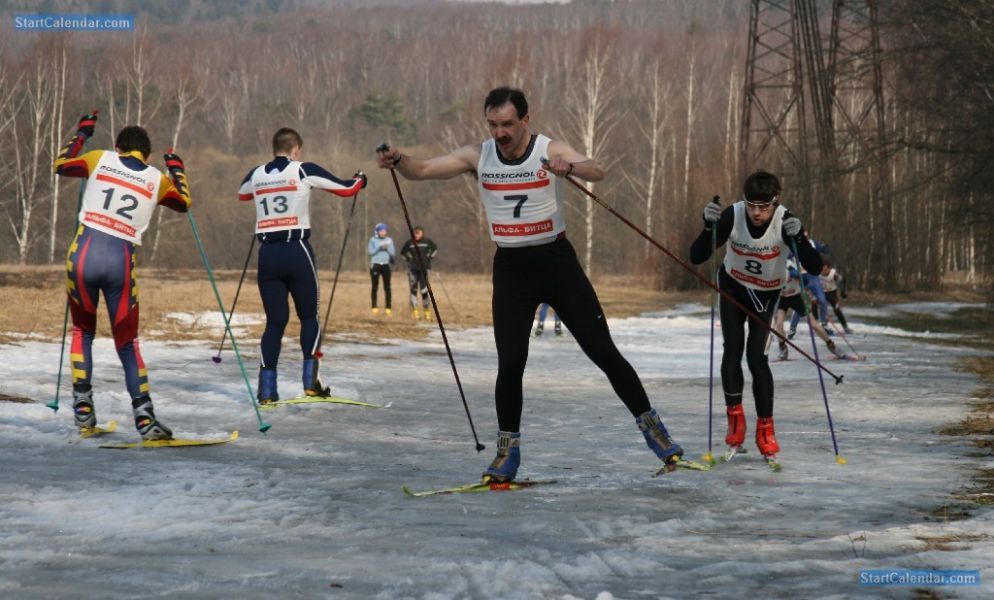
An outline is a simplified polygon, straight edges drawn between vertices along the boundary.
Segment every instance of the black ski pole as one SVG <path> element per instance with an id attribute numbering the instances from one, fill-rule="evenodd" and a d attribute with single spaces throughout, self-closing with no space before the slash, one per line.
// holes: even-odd
<path id="1" fill-rule="evenodd" d="M 437 303 L 430 282 L 426 279 L 426 284 L 431 302 L 456 382 L 465 410 L 478 453 L 486 448 L 479 440 L 475 430 L 466 398 L 461 383 L 444 327 L 441 315 L 437 307 Z M 391 167 L 390 171 L 404 215 L 411 239 L 414 238 L 413 226 L 408 211 L 399 183 L 395 169 Z M 414 244 L 415 258 L 419 267 L 424 273 L 424 261 L 419 246 Z M 384 143 L 377 147 L 376 152 L 385 152 L 389 150 L 389 146 Z"/>
<path id="2" fill-rule="evenodd" d="M 796 350 L 820 369 L 834 378 L 836 384 L 842 383 L 844 377 L 836 374 L 826 367 L 818 360 L 807 353 L 773 328 L 750 309 L 745 306 L 728 293 L 715 286 L 684 261 L 676 256 L 656 240 L 615 210 L 609 205 L 570 176 L 564 177 L 582 192 L 624 223 L 662 252 L 674 260 L 695 277 L 744 312 L 752 319 Z M 544 158 L 542 162 L 548 162 Z"/>
<path id="3" fill-rule="evenodd" d="M 359 192 L 354 195 L 350 210 L 348 223 L 345 231 L 341 249 L 336 268 L 325 316 L 322 322 L 316 349 L 313 355 L 319 359 L 323 357 L 323 353 L 321 350 L 325 331 L 330 318 L 331 309 L 337 285 L 350 232 L 352 225 Z"/>
<path id="4" fill-rule="evenodd" d="M 231 308 L 228 315 L 229 322 L 233 317 L 242 286 L 252 254 L 256 237 L 253 233 L 249 250 L 246 257 Z M 212 357 L 213 363 L 218 363 L 222 362 L 221 354 L 230 328 L 226 327 L 222 335 L 222 339 L 220 343 L 216 356 Z"/>

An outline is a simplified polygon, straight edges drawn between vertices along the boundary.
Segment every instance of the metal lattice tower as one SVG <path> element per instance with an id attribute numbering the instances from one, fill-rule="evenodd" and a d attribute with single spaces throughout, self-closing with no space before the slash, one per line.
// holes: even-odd
<path id="1" fill-rule="evenodd" d="M 886 257 L 890 219 L 883 201 L 887 196 L 887 175 L 882 150 L 885 131 L 877 0 L 833 0 L 830 25 L 818 19 L 817 0 L 752 0 L 740 146 L 740 167 L 744 174 L 761 167 L 779 173 L 791 198 L 790 207 L 804 212 L 808 218 L 838 229 L 837 239 L 845 246 L 856 230 L 848 224 L 848 204 L 838 191 L 845 189 L 849 198 L 857 187 L 871 196 L 871 252 L 867 259 L 873 262 Z M 825 44 L 821 32 L 830 29 Z M 887 271 L 876 269 L 885 280 Z M 864 268 L 861 272 L 872 274 L 872 269 Z M 883 227 L 873 228 L 874 220 Z"/>

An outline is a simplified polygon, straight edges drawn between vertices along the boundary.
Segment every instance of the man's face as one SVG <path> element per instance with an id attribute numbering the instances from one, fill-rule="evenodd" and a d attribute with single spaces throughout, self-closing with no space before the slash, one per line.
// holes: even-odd
<path id="1" fill-rule="evenodd" d="M 528 135 L 528 124 L 529 116 L 519 119 L 514 105 L 509 102 L 497 107 L 493 107 L 487 110 L 485 114 L 491 136 L 495 141 L 502 154 L 506 156 L 519 149 L 523 141 Z"/>
<path id="2" fill-rule="evenodd" d="M 415 230 L 414 233 L 414 238 L 416 241 L 420 241 L 423 237 L 424 235 L 423 231 L 419 230 Z"/>
<path id="3" fill-rule="evenodd" d="M 753 226 L 762 226 L 770 221 L 774 213 L 775 204 L 773 202 L 765 203 L 756 203 L 747 200 L 746 205 L 747 215 Z"/>
<path id="4" fill-rule="evenodd" d="M 830 270 L 830 266 L 824 263 L 821 270 L 821 274 L 826 276 L 829 274 Z"/>

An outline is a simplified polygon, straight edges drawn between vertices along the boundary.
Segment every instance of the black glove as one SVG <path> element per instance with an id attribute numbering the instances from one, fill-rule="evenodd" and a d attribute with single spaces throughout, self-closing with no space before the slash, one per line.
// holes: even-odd
<path id="1" fill-rule="evenodd" d="M 353 175 L 353 179 L 362 179 L 362 184 L 361 189 L 365 189 L 368 184 L 368 179 L 366 175 L 363 171 L 359 170 Z"/>
<path id="2" fill-rule="evenodd" d="M 180 172 L 185 174 L 185 167 L 183 161 L 177 154 L 173 153 L 173 149 L 171 147 L 163 156 L 166 166 L 170 173 Z"/>
<path id="3" fill-rule="evenodd" d="M 81 134 L 87 138 L 89 138 L 93 136 L 97 119 L 97 114 L 98 112 L 95 108 L 92 112 L 81 117 L 77 125 L 78 134 Z"/>

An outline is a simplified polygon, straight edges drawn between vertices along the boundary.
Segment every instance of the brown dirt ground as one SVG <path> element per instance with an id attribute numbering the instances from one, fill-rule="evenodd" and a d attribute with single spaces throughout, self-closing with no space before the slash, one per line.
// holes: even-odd
<path id="1" fill-rule="evenodd" d="M 60 339 L 65 311 L 64 270 L 56 265 L 43 267 L 0 265 L 0 305 L 6 307 L 0 314 L 0 342 L 13 341 L 23 335 L 50 340 Z M 198 313 L 218 310 L 217 299 L 203 270 L 160 270 L 139 268 L 137 275 L 141 315 L 141 339 L 191 340 L 218 338 L 215 330 L 191 327 L 165 317 L 170 312 Z M 412 319 L 408 302 L 406 273 L 395 273 L 393 279 L 394 313 L 391 318 L 371 316 L 369 308 L 369 278 L 366 272 L 343 272 L 339 278 L 327 335 L 366 336 L 370 339 L 383 338 L 417 339 L 425 336 L 434 329 Z M 445 326 L 454 328 L 489 325 L 491 321 L 490 306 L 491 284 L 488 274 L 443 273 L 433 278 L 432 285 Z M 649 289 L 650 284 L 631 277 L 605 276 L 593 279 L 605 310 L 610 317 L 630 316 L 646 311 L 663 309 L 676 303 L 706 297 L 705 292 L 666 293 Z M 243 284 L 236 309 L 236 314 L 257 314 L 262 320 L 263 310 L 251 269 Z M 227 311 L 237 290 L 240 271 L 214 272 L 219 292 Z M 334 273 L 321 271 L 321 317 L 323 321 Z M 104 307 L 99 310 L 98 335 L 109 335 L 110 328 Z M 297 336 L 299 329 L 292 315 L 286 336 Z M 263 328 L 259 325 L 250 328 L 250 336 L 260 336 Z"/>

